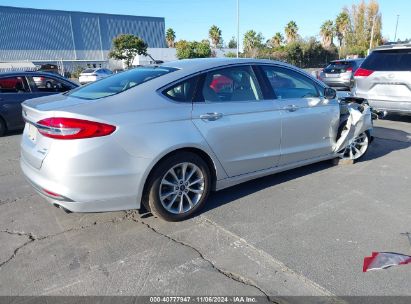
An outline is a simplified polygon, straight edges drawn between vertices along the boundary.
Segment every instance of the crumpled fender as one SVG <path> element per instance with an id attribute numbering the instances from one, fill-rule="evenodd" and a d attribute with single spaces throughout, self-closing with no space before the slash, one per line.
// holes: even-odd
<path id="1" fill-rule="evenodd" d="M 334 145 L 332 150 L 337 153 L 341 151 L 346 148 L 353 139 L 357 137 L 362 133 L 373 128 L 372 120 L 371 109 L 369 105 L 365 103 L 360 104 L 356 103 L 351 103 L 346 105 L 349 115 L 344 128 L 342 132 L 340 137 Z"/>

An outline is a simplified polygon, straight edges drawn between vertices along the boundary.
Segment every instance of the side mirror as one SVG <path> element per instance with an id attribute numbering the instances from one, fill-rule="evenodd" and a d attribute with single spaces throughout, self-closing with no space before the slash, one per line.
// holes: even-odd
<path id="1" fill-rule="evenodd" d="M 324 89 L 324 97 L 327 99 L 335 99 L 337 94 L 335 90 L 331 88 L 328 87 Z"/>

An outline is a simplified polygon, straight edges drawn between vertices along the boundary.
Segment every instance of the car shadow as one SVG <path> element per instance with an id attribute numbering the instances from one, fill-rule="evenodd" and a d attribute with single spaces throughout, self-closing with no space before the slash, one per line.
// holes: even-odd
<path id="1" fill-rule="evenodd" d="M 277 185 L 320 171 L 327 169 L 333 166 L 332 161 L 325 161 L 313 164 L 283 172 L 260 178 L 250 181 L 216 192 L 211 192 L 207 203 L 201 212 L 201 214 L 241 198 L 270 187 Z"/>
<path id="2" fill-rule="evenodd" d="M 9 137 L 17 135 L 21 135 L 23 133 L 23 129 L 20 130 L 6 131 L 4 135 L 1 137 Z"/>
<path id="3" fill-rule="evenodd" d="M 204 213 L 241 198 L 270 187 L 277 185 L 330 168 L 334 166 L 331 160 L 317 163 L 287 171 L 260 178 L 231 187 L 220 191 L 211 193 L 207 203 L 201 213 Z M 359 163 L 373 160 L 382 157 L 391 153 L 391 152 L 409 148 L 411 146 L 411 142 L 400 141 L 399 138 L 406 139 L 409 134 L 403 131 L 391 129 L 388 129 L 389 132 L 395 134 L 395 139 L 375 138 L 371 144 L 367 153 L 359 162 Z M 387 129 L 385 128 L 379 128 L 380 129 Z"/>
<path id="4" fill-rule="evenodd" d="M 397 121 L 402 122 L 406 122 L 411 123 L 411 115 L 403 115 L 389 114 L 383 118 L 385 119 L 383 120 Z"/>

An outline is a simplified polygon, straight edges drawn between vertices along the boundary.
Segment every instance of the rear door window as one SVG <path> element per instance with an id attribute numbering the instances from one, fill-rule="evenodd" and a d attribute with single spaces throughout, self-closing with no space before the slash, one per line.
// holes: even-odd
<path id="1" fill-rule="evenodd" d="M 30 90 L 26 80 L 25 77 L 15 76 L 17 77 L 8 77 L 0 78 L 0 92 L 3 93 L 25 93 L 30 92 Z"/>
<path id="2" fill-rule="evenodd" d="M 395 49 L 397 50 L 390 49 L 392 50 L 374 51 L 366 58 L 361 67 L 368 70 L 377 71 L 411 71 L 411 49 Z"/>
<path id="3" fill-rule="evenodd" d="M 40 76 L 29 77 L 32 86 L 36 91 L 41 92 L 65 92 L 72 89 L 73 87 L 60 80 L 56 79 L 56 78 Z"/>

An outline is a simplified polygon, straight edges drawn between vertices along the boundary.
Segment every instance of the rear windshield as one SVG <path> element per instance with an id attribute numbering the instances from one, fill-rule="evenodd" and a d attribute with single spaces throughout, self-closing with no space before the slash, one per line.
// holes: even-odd
<path id="1" fill-rule="evenodd" d="M 83 73 L 92 73 L 97 70 L 95 69 L 87 69 L 82 72 Z"/>
<path id="2" fill-rule="evenodd" d="M 365 69 L 376 71 L 411 71 L 411 49 L 399 49 L 395 50 L 374 51 L 366 58 L 361 67 Z"/>
<path id="3" fill-rule="evenodd" d="M 79 88 L 68 93 L 69 96 L 85 99 L 96 99 L 111 96 L 120 93 L 147 81 L 161 76 L 177 70 L 175 68 L 163 67 L 143 67 L 141 68 L 137 68 L 105 78 L 101 80 Z"/>
<path id="4" fill-rule="evenodd" d="M 325 68 L 330 69 L 346 69 L 350 67 L 354 67 L 355 66 L 355 62 L 353 61 L 337 61 L 335 62 L 330 62 L 328 66 Z"/>

